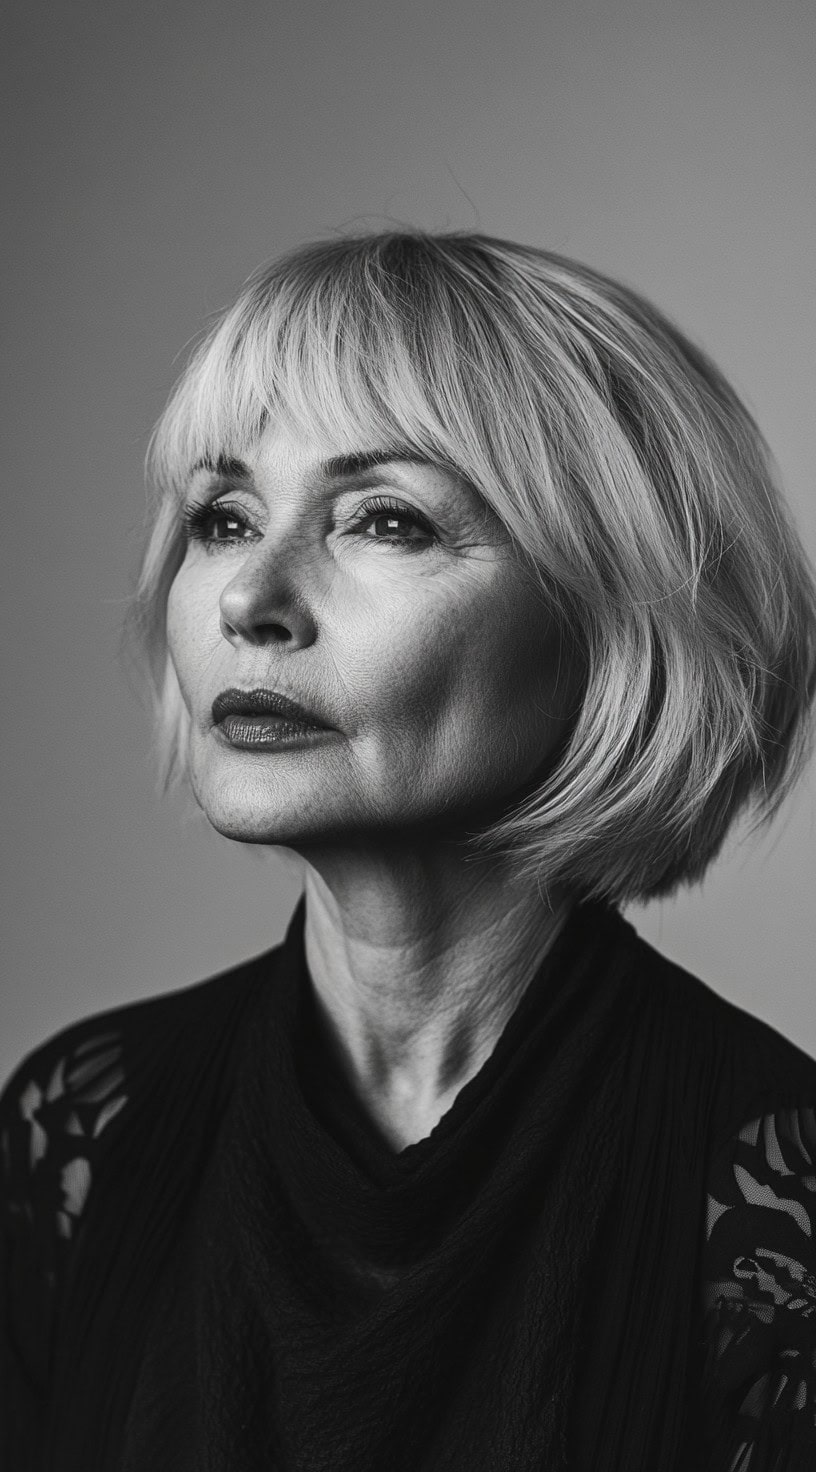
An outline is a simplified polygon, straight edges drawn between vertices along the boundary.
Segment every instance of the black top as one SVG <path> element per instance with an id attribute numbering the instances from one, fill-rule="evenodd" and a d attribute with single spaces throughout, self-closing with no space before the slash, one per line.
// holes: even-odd
<path id="1" fill-rule="evenodd" d="M 116 1009 L 70 1026 L 25 1058 L 0 1098 L 4 1190 L 0 1213 L 0 1467 L 18 1472 L 528 1472 L 569 1467 L 597 1472 L 803 1472 L 816 1466 L 816 1063 L 654 951 L 613 908 L 589 902 L 574 909 L 486 1062 L 427 1138 L 395 1153 L 356 1102 L 320 1030 L 304 955 L 302 901 L 281 947 L 199 985 Z"/>

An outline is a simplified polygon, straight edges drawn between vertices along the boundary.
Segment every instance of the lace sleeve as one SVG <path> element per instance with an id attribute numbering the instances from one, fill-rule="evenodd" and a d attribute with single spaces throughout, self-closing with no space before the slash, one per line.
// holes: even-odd
<path id="1" fill-rule="evenodd" d="M 37 1465 L 36 1442 L 45 1416 L 56 1316 L 67 1254 L 82 1224 L 105 1129 L 126 1103 L 121 1039 L 112 1029 L 90 1031 L 87 1025 L 57 1036 L 22 1062 L 0 1097 L 0 1466 L 24 1470 Z"/>
<path id="2" fill-rule="evenodd" d="M 816 1113 L 813 1108 L 779 1110 L 747 1123 L 716 1161 L 709 1183 L 707 1231 L 703 1262 L 705 1324 L 707 1344 L 706 1389 L 712 1472 L 812 1472 L 816 1464 Z"/>

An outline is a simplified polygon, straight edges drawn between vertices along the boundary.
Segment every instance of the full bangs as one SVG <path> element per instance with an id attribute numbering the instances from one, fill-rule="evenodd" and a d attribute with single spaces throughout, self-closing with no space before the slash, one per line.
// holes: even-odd
<path id="1" fill-rule="evenodd" d="M 393 274 L 373 271 L 371 262 L 338 249 L 335 259 L 325 247 L 293 253 L 251 279 L 235 306 L 226 313 L 195 354 L 156 428 L 149 456 L 150 477 L 160 496 L 183 493 L 193 465 L 215 461 L 220 454 L 240 456 L 252 448 L 271 423 L 321 447 L 404 446 L 445 463 L 454 461 L 454 445 L 416 353 L 416 319 L 423 316 L 423 303 L 396 292 Z M 449 365 L 456 361 L 455 344 L 449 340 L 441 356 Z"/>
<path id="2" fill-rule="evenodd" d="M 546 319 L 531 333 L 536 307 L 531 284 L 516 280 L 487 252 L 464 253 L 458 237 L 419 234 L 324 241 L 289 253 L 255 276 L 195 353 L 156 428 L 148 458 L 148 476 L 160 505 L 168 495 L 182 498 L 193 465 L 248 452 L 270 424 L 277 424 L 315 446 L 340 452 L 371 448 L 407 449 L 463 476 L 495 512 L 555 606 L 562 607 L 561 594 L 596 581 L 591 557 L 576 568 L 577 541 L 563 490 L 566 482 L 591 478 L 590 466 L 582 464 L 588 434 L 605 434 L 608 448 L 624 462 L 632 458 L 603 392 L 588 382 L 554 290 Z M 553 272 L 560 258 L 548 257 Z"/>

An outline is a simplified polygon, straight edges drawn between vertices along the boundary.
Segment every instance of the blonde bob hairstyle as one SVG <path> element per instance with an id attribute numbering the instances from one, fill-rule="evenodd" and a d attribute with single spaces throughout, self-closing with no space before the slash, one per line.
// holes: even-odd
<path id="1" fill-rule="evenodd" d="M 501 853 L 540 881 L 618 904 L 660 896 L 701 879 L 738 814 L 754 806 L 759 826 L 774 815 L 811 753 L 813 731 L 808 716 L 816 685 L 816 590 L 813 573 L 775 484 L 770 457 L 757 425 L 716 367 L 661 314 L 636 293 L 582 265 L 543 250 L 478 234 L 397 231 L 308 243 L 255 274 L 195 351 L 155 430 L 149 456 L 153 525 L 132 610 L 154 695 L 164 785 L 184 773 L 188 719 L 167 649 L 165 615 L 168 590 L 185 553 L 180 509 L 193 464 L 245 453 L 270 422 L 339 449 L 405 447 L 462 474 L 502 520 L 564 636 L 564 658 L 581 660 L 581 693 L 569 733 L 540 783 L 499 819 L 468 836 L 474 854 Z"/>

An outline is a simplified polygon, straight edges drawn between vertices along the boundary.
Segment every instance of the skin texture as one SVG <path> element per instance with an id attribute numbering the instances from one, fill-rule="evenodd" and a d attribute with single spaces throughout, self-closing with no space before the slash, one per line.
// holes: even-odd
<path id="1" fill-rule="evenodd" d="M 576 677 L 561 665 L 559 640 L 503 526 L 472 489 L 447 468 L 399 460 L 359 473 L 326 475 L 326 461 L 350 446 L 307 444 L 271 427 L 235 472 L 195 471 L 188 496 L 211 513 L 190 539 L 168 603 L 168 636 L 174 665 L 191 718 L 190 769 L 195 797 L 217 830 L 236 840 L 284 846 L 299 855 L 305 866 L 307 958 L 322 1017 L 351 1083 L 395 1149 L 426 1135 L 484 1061 L 568 911 L 567 897 L 518 880 L 504 863 L 466 856 L 463 834 L 499 812 L 545 768 L 576 709 Z M 220 690 L 271 688 L 295 699 L 334 729 L 317 743 L 279 750 L 237 751 L 212 724 L 211 703 Z M 399 503 L 386 513 L 370 509 L 372 497 Z"/>

